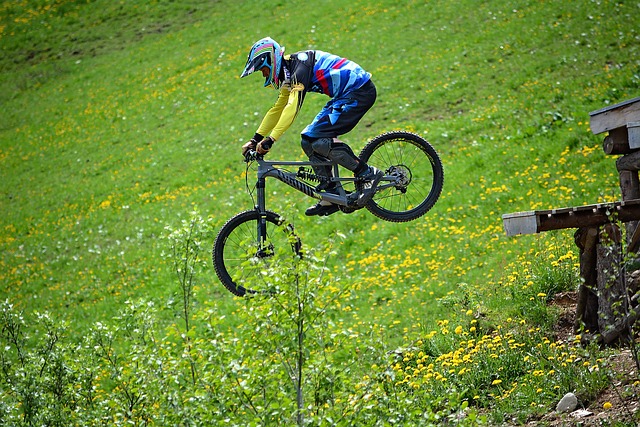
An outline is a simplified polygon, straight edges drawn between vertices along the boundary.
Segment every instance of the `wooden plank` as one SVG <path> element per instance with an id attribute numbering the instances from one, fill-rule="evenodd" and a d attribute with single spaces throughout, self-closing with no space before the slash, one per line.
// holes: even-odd
<path id="1" fill-rule="evenodd" d="M 625 127 L 627 123 L 640 121 L 640 97 L 600 109 L 589 113 L 591 118 L 590 123 L 591 129 L 594 134 L 598 134 L 618 128 Z"/>
<path id="2" fill-rule="evenodd" d="M 532 211 L 528 212 L 521 212 L 503 215 L 503 225 L 506 232 L 507 236 L 511 236 L 523 234 L 534 234 L 538 232 L 538 224 L 536 212 Z"/>
<path id="3" fill-rule="evenodd" d="M 627 123 L 628 139 L 628 144 L 631 149 L 636 149 L 640 148 L 640 121 L 638 122 L 633 122 Z"/>
<path id="4" fill-rule="evenodd" d="M 533 234 L 546 231 L 572 228 L 595 227 L 616 221 L 625 222 L 640 220 L 640 199 L 622 201 L 548 210 L 521 212 L 502 215 L 504 229 L 508 237 L 523 234 Z"/>
<path id="5" fill-rule="evenodd" d="M 640 227 L 636 226 L 632 234 L 632 236 L 628 241 L 628 247 L 627 249 L 629 253 L 637 253 L 639 247 L 640 241 Z"/>

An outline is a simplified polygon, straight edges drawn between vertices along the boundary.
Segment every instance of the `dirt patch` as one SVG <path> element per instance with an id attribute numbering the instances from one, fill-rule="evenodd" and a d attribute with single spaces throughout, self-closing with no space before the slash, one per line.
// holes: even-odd
<path id="1" fill-rule="evenodd" d="M 566 341 L 572 341 L 575 336 L 574 327 L 576 311 L 577 297 L 577 292 L 562 292 L 564 293 L 557 294 L 551 302 L 551 304 L 559 309 L 560 313 L 557 321 L 553 328 L 554 333 L 557 340 Z"/>
<path id="2" fill-rule="evenodd" d="M 614 425 L 635 426 L 640 425 L 640 377 L 631 350 L 627 349 L 622 349 L 612 354 L 606 361 L 606 366 L 613 374 L 612 385 L 600 393 L 595 400 L 586 407 L 579 407 L 576 411 L 570 414 L 559 414 L 554 411 L 548 414 L 541 419 L 527 424 L 531 426 L 541 425 L 556 426 L 601 426 Z M 573 341 L 575 337 L 574 328 L 577 295 L 573 293 L 563 293 L 557 295 L 551 303 L 560 310 L 558 320 L 553 329 L 557 340 L 568 341 Z"/>

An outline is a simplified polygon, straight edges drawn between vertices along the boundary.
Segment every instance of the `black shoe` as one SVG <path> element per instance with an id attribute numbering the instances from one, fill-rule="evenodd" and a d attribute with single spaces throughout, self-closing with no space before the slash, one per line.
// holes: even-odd
<path id="1" fill-rule="evenodd" d="M 384 173 L 376 168 L 369 165 L 369 169 L 362 175 L 357 178 L 364 180 L 360 186 L 360 191 L 361 193 L 356 202 L 356 205 L 362 207 L 372 198 L 376 191 L 378 184 L 384 175 Z"/>
<path id="2" fill-rule="evenodd" d="M 327 216 L 333 214 L 339 210 L 339 206 L 335 204 L 323 205 L 322 202 L 318 202 L 315 206 L 309 208 L 305 210 L 305 215 L 310 216 Z"/>

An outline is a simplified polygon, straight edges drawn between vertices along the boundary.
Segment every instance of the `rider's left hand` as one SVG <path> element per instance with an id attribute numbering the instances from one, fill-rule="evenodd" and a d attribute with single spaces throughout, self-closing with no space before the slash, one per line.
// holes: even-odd
<path id="1" fill-rule="evenodd" d="M 257 153 L 263 155 L 267 153 L 268 153 L 275 141 L 272 137 L 268 136 L 258 143 L 256 149 Z"/>

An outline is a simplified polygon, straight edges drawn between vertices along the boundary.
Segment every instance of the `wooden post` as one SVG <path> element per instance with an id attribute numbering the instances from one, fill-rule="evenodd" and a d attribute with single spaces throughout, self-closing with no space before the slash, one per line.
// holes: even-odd
<path id="1" fill-rule="evenodd" d="M 636 171 L 640 170 L 640 151 L 636 151 L 625 155 L 621 157 L 616 160 L 616 167 L 618 171 Z"/>
<path id="2" fill-rule="evenodd" d="M 624 276 L 624 271 L 622 263 L 622 237 L 619 227 L 614 224 L 607 224 L 602 229 L 600 235 L 600 241 L 597 246 L 597 274 L 598 308 L 599 313 L 598 322 L 598 328 L 604 344 L 609 344 L 621 337 L 626 335 L 626 313 L 628 312 L 627 299 L 625 295 Z"/>
<path id="3" fill-rule="evenodd" d="M 638 170 L 632 171 L 620 171 L 619 175 L 620 179 L 620 184 L 623 200 L 630 200 L 640 198 L 640 185 L 639 183 Z M 638 221 L 625 222 L 627 244 L 630 243 L 632 236 L 638 225 Z"/>
<path id="4" fill-rule="evenodd" d="M 640 184 L 638 172 L 640 168 L 640 150 L 623 156 L 616 160 L 616 166 L 619 172 L 620 186 L 623 200 L 630 200 L 640 198 Z M 639 221 L 630 221 L 625 224 L 626 230 L 626 239 L 629 250 L 635 252 L 635 250 L 631 249 L 633 237 L 638 227 Z"/>
<path id="5" fill-rule="evenodd" d="M 583 327 L 585 332 L 595 334 L 598 330 L 598 299 L 596 291 L 597 287 L 597 259 L 596 248 L 598 241 L 599 232 L 598 227 L 587 227 L 583 228 L 579 228 L 574 235 L 574 240 L 580 251 L 580 274 L 582 282 L 579 286 L 574 327 L 576 332 L 580 332 Z"/>

